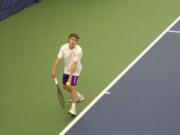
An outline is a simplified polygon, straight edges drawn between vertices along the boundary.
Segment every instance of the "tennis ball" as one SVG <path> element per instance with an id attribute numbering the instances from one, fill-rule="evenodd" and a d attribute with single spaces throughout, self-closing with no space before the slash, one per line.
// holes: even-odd
<path id="1" fill-rule="evenodd" d="M 70 82 L 66 82 L 66 86 L 70 86 L 71 85 Z"/>

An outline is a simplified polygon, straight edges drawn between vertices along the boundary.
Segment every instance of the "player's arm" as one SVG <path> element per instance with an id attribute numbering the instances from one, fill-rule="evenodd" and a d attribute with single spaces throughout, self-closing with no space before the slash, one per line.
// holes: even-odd
<path id="1" fill-rule="evenodd" d="M 74 72 L 75 72 L 78 65 L 78 60 L 79 62 L 82 56 L 82 50 L 80 50 L 77 52 L 76 53 L 74 57 L 73 62 L 70 68 L 69 72 L 70 72 L 68 80 L 67 84 L 68 83 L 70 86 L 71 84 L 70 85 L 72 78 Z"/>
<path id="2" fill-rule="evenodd" d="M 59 58 L 57 58 L 54 63 L 52 67 L 52 69 L 51 73 L 52 79 L 55 79 L 57 75 L 57 70 L 58 66 L 60 63 L 61 59 Z"/>
<path id="3" fill-rule="evenodd" d="M 68 81 L 67 83 L 70 83 L 72 79 L 73 74 L 76 70 L 77 66 L 77 62 L 76 62 L 72 63 L 72 64 L 70 68 L 70 71 Z"/>
<path id="4" fill-rule="evenodd" d="M 57 75 L 57 72 L 58 66 L 60 63 L 61 59 L 62 59 L 64 54 L 63 51 L 63 46 L 62 46 L 59 51 L 58 55 L 52 67 L 52 71 L 51 72 L 52 79 L 55 79 Z"/>

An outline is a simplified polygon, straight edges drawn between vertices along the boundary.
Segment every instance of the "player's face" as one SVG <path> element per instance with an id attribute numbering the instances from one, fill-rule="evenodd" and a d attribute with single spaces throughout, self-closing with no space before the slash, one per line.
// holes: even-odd
<path id="1" fill-rule="evenodd" d="M 77 41 L 78 41 L 76 37 L 71 37 L 69 40 L 69 42 L 70 48 L 74 48 L 77 43 Z"/>

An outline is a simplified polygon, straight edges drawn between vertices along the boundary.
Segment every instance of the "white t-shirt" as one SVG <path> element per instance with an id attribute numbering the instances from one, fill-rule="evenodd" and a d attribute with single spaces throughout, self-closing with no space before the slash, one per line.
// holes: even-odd
<path id="1" fill-rule="evenodd" d="M 82 54 L 82 50 L 80 46 L 78 45 L 77 45 L 72 49 L 69 48 L 69 44 L 68 43 L 63 45 L 62 45 L 60 49 L 58 54 L 58 58 L 62 59 L 63 57 L 65 64 L 64 73 L 66 74 L 70 74 L 69 70 L 70 70 L 72 63 L 77 62 L 77 67 L 74 73 L 72 74 L 75 76 L 79 76 L 80 73 L 82 69 L 81 60 Z"/>

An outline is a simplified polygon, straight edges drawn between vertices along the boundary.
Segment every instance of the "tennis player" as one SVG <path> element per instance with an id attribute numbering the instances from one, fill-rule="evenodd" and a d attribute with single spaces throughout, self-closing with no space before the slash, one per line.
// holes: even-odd
<path id="1" fill-rule="evenodd" d="M 82 101 L 84 100 L 84 96 L 79 93 L 76 88 L 78 79 L 81 71 L 82 69 L 81 61 L 82 55 L 82 51 L 81 47 L 77 44 L 79 39 L 79 38 L 78 34 L 74 33 L 71 33 L 68 38 L 68 43 L 62 45 L 60 49 L 57 57 L 53 65 L 52 70 L 52 77 L 53 79 L 56 78 L 57 74 L 57 68 L 63 58 L 64 60 L 65 65 L 64 70 L 64 72 L 62 80 L 64 88 L 65 89 L 69 92 L 70 92 L 71 98 L 71 107 L 69 111 L 70 114 L 73 115 L 77 115 L 76 110 L 76 104 L 78 101 Z"/>

